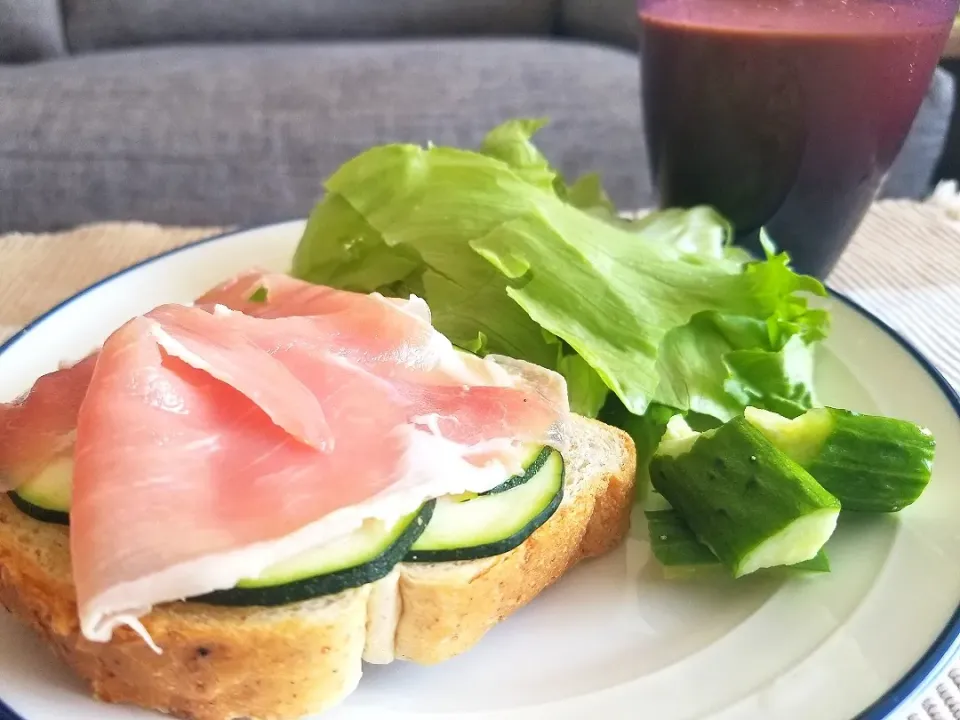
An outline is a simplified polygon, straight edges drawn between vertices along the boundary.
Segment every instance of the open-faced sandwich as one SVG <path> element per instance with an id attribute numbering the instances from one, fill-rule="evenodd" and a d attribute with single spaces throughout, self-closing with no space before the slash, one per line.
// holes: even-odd
<path id="1" fill-rule="evenodd" d="M 163 305 L 117 329 L 95 355 L 39 379 L 27 396 L 0 408 L 0 472 L 7 495 L 0 498 L 0 603 L 35 629 L 101 700 L 130 703 L 198 720 L 295 718 L 331 707 L 357 687 L 363 661 L 438 663 L 472 647 L 492 626 L 537 595 L 580 559 L 605 552 L 621 541 L 628 527 L 635 468 L 634 444 L 624 432 L 570 413 L 563 376 L 520 360 L 476 356 L 458 349 L 431 326 L 429 307 L 416 297 L 400 300 L 313 285 L 284 275 L 249 272 L 209 291 L 192 306 Z"/>

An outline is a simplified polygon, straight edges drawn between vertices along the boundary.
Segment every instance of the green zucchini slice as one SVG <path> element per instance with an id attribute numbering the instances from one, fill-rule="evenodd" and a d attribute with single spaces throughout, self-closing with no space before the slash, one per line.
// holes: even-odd
<path id="1" fill-rule="evenodd" d="M 71 505 L 73 465 L 72 458 L 63 457 L 54 461 L 35 477 L 7 494 L 11 500 L 22 512 L 40 521 L 61 524 L 69 524 L 69 510 Z"/>
<path id="2" fill-rule="evenodd" d="M 62 458 L 55 461 L 33 479 L 8 493 L 13 503 L 23 512 L 41 521 L 68 525 L 72 494 L 73 461 L 69 458 Z M 494 494 L 508 490 L 529 480 L 546 460 L 549 455 L 549 448 L 537 445 L 527 445 L 524 449 L 523 472 L 509 478 L 499 485 L 481 494 Z"/>
<path id="3" fill-rule="evenodd" d="M 450 496 L 438 499 L 431 521 L 404 559 L 405 562 L 439 562 L 477 559 L 502 554 L 520 545 L 552 516 L 563 500 L 564 463 L 559 451 L 548 448 L 542 461 L 527 481 L 503 491 L 471 497 L 465 501 Z"/>
<path id="4" fill-rule="evenodd" d="M 243 580 L 236 587 L 190 598 L 192 602 L 230 606 L 274 606 L 303 601 L 320 596 L 333 594 L 373 582 L 385 577 L 404 556 L 430 521 L 435 502 L 431 500 L 415 512 L 388 526 L 380 520 L 367 520 L 361 528 L 342 538 L 279 563 L 269 568 L 256 578 Z"/>
<path id="5" fill-rule="evenodd" d="M 825 407 L 811 410 L 792 420 L 768 411 L 751 408 L 745 410 L 745 418 L 783 452 L 809 472 L 822 486 L 839 499 L 844 510 L 871 512 L 896 512 L 910 505 L 918 499 L 930 481 L 936 445 L 934 437 L 928 429 L 907 421 Z"/>
<path id="6" fill-rule="evenodd" d="M 552 451 L 550 447 L 532 446 L 527 449 L 527 456 L 523 463 L 524 471 L 509 478 L 499 485 L 481 494 L 482 495 L 489 495 L 504 492 L 524 483 L 531 479 L 540 469 L 549 458 Z"/>

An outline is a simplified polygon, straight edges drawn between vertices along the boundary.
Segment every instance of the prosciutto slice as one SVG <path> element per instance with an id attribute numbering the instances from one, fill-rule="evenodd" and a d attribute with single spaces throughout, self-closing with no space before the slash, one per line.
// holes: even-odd
<path id="1" fill-rule="evenodd" d="M 557 443 L 566 408 L 553 405 L 546 397 L 513 386 L 468 386 L 436 370 L 456 362 L 441 350 L 433 365 L 406 361 L 407 354 L 373 352 L 386 335 L 372 338 L 356 329 L 359 310 L 341 309 L 299 317 L 260 318 L 224 310 L 164 306 L 123 326 L 108 339 L 99 356 L 77 418 L 71 545 L 82 633 L 91 640 L 106 641 L 118 625 L 131 625 L 149 639 L 137 620 L 155 604 L 228 588 L 284 559 L 354 530 L 367 518 L 398 519 L 429 499 L 450 493 L 481 492 L 499 483 L 518 457 L 518 441 Z M 396 318 L 397 312 L 429 330 L 409 348 L 442 347 L 422 316 L 373 297 L 380 314 Z M 377 319 L 373 326 L 392 330 L 390 323 Z"/>
<path id="2" fill-rule="evenodd" d="M 409 299 L 386 298 L 377 293 L 367 294 L 344 291 L 303 281 L 281 273 L 271 273 L 253 269 L 240 274 L 209 290 L 196 300 L 197 306 L 222 305 L 251 316 L 266 318 L 324 315 L 341 312 L 360 313 L 371 320 L 374 316 L 364 310 L 375 309 L 374 303 L 386 302 L 428 326 L 431 321 L 430 311 L 425 301 L 414 296 Z M 404 337 L 415 325 L 393 325 L 393 335 Z M 427 332 L 421 323 L 416 333 L 422 336 Z M 383 326 L 368 334 L 374 335 L 390 328 Z"/>
<path id="3" fill-rule="evenodd" d="M 14 489 L 40 472 L 46 467 L 62 458 L 68 458 L 72 455 L 76 428 L 76 420 L 96 364 L 96 356 L 90 356 L 73 366 L 47 374 L 38 379 L 29 392 L 14 402 L 0 405 L 0 492 Z"/>
<path id="4" fill-rule="evenodd" d="M 251 270 L 225 282 L 200 296 L 195 304 L 213 314 L 224 307 L 258 318 L 310 317 L 296 327 L 295 336 L 307 336 L 370 367 L 374 372 L 394 377 L 407 373 L 418 383 L 508 386 L 517 384 L 517 378 L 496 362 L 453 352 L 450 342 L 430 325 L 430 310 L 421 298 L 399 300 L 320 287 L 285 275 Z M 14 489 L 60 458 L 69 458 L 73 453 L 77 417 L 98 359 L 94 354 L 78 364 L 43 376 L 25 396 L 12 403 L 0 404 L 0 492 Z M 320 415 L 311 423 L 311 430 L 289 428 L 306 443 L 321 446 L 331 438 Z M 272 393 L 281 398 L 295 394 L 289 380 L 274 387 L 263 387 L 257 392 Z M 286 343 L 290 329 L 277 328 L 275 344 Z M 565 384 L 560 392 L 549 399 L 557 406 L 566 401 Z M 268 414 L 271 407 L 283 408 L 282 399 L 275 403 L 265 399 Z M 229 367 L 217 364 L 218 372 L 231 373 Z M 189 352 L 189 337 L 183 350 Z"/>
<path id="5" fill-rule="evenodd" d="M 291 351 L 280 342 L 272 348 L 273 354 L 266 353 L 235 328 L 224 322 L 218 322 L 205 312 L 183 312 L 180 306 L 161 306 L 147 315 L 156 322 L 149 325 L 149 329 L 165 352 L 223 382 L 248 398 L 290 435 L 320 450 L 327 449 L 333 442 L 332 434 L 319 403 L 279 359 Z"/>
<path id="6" fill-rule="evenodd" d="M 198 306 L 210 308 L 221 306 L 258 318 L 279 318 L 306 316 L 313 318 L 315 331 L 324 334 L 330 341 L 352 350 L 352 359 L 374 365 L 377 372 L 397 375 L 410 368 L 418 371 L 417 382 L 430 382 L 435 384 L 464 383 L 479 385 L 506 385 L 515 382 L 510 373 L 495 362 L 455 352 L 449 340 L 432 327 L 430 311 L 425 301 L 415 296 L 405 299 L 387 298 L 377 293 L 366 294 L 343 291 L 302 281 L 283 274 L 251 270 L 212 289 L 196 300 Z"/>

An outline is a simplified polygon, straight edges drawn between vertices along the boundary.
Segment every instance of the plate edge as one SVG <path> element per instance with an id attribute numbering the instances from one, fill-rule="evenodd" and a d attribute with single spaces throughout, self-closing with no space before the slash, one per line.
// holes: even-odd
<path id="1" fill-rule="evenodd" d="M 894 685 L 876 700 L 855 716 L 851 720 L 887 720 L 896 711 L 904 707 L 908 702 L 929 689 L 936 680 L 937 676 L 952 659 L 956 652 L 955 647 L 960 636 L 960 597 L 957 607 L 945 626 L 928 649 Z M 846 295 L 827 285 L 829 294 L 839 300 L 883 331 L 909 353 L 934 381 L 950 404 L 956 415 L 960 418 L 960 395 L 957 390 L 925 355 L 896 329 L 875 314 Z"/>

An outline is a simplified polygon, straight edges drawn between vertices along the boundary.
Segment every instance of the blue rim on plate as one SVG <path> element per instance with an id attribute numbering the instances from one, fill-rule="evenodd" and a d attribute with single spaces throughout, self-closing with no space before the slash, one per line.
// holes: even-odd
<path id="1" fill-rule="evenodd" d="M 927 689 L 936 677 L 953 658 L 951 651 L 960 638 L 960 598 L 957 609 L 933 644 L 914 665 L 892 688 L 851 720 L 885 720 L 909 698 Z M 234 235 L 284 224 L 276 223 L 269 225 L 239 228 L 188 243 L 143 260 L 102 279 L 61 302 L 35 319 L 0 345 L 0 355 L 52 314 L 98 287 L 121 276 L 166 257 Z M 928 374 L 943 393 L 960 418 L 960 395 L 933 364 L 909 341 L 889 325 L 871 312 L 838 291 L 828 288 L 829 293 L 878 327 L 905 349 Z M 0 720 L 32 720 L 19 715 L 0 699 Z"/>

